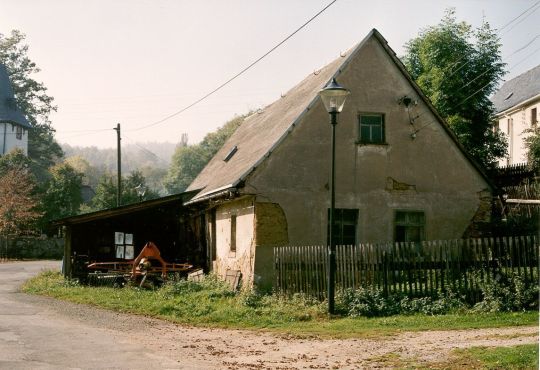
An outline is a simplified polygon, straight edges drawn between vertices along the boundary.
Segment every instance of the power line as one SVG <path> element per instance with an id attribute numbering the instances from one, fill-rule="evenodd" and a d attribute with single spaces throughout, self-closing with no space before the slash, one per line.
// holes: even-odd
<path id="1" fill-rule="evenodd" d="M 159 156 L 148 149 L 144 147 L 138 143 L 134 140 L 128 137 L 124 134 L 123 133 L 123 137 L 124 137 L 131 141 L 136 146 L 141 150 L 146 153 L 159 160 L 163 162 L 164 163 L 168 163 L 167 161 Z"/>
<path id="2" fill-rule="evenodd" d="M 459 103 L 456 106 L 456 107 L 461 105 L 474 96 L 491 84 L 491 81 L 490 81 L 479 89 L 475 91 L 475 92 L 468 96 Z M 510 70 L 514 69 L 517 66 L 535 54 L 539 51 L 540 51 L 540 47 L 534 50 L 534 51 L 510 68 L 508 69 Z M 415 130 L 414 131 L 415 134 L 427 127 L 436 122 L 437 121 L 430 121 L 430 122 L 426 124 Z M 420 117 L 422 115 L 426 113 L 427 112 L 425 112 L 414 118 L 416 119 Z"/>
<path id="3" fill-rule="evenodd" d="M 333 0 L 321 10 L 318 12 L 293 32 L 281 41 L 260 57 L 229 79 L 211 91 L 187 106 L 155 122 L 133 129 L 126 131 L 137 131 L 158 125 L 180 114 L 206 99 L 227 85 L 246 72 L 279 47 L 291 38 L 315 19 L 338 0 Z"/>
<path id="4" fill-rule="evenodd" d="M 528 17 L 538 10 L 540 7 L 537 7 L 534 9 L 522 19 L 516 23 L 505 32 L 501 34 L 501 36 L 509 32 L 522 22 Z M 531 9 L 539 4 L 540 4 L 540 1 L 538 1 L 526 10 L 513 20 L 512 21 L 516 20 L 527 12 Z M 509 23 L 499 30 L 499 32 L 511 23 L 512 22 Z"/>
<path id="5" fill-rule="evenodd" d="M 515 17 L 513 18 L 502 27 L 495 32 L 495 34 L 498 34 L 507 27 L 515 21 L 521 17 L 531 9 L 535 7 L 539 4 L 540 4 L 540 0 Z M 508 32 L 535 12 L 538 8 L 536 8 L 530 13 L 526 16 L 509 30 L 508 31 L 504 33 L 499 35 L 500 36 L 507 33 Z M 465 66 L 470 63 L 470 60 L 463 64 L 457 69 L 451 73 L 449 77 L 451 77 Z M 467 56 L 466 54 L 465 54 L 449 67 L 449 69 L 451 69 L 455 66 Z"/>
<path id="6" fill-rule="evenodd" d="M 504 58 L 507 59 L 513 56 L 519 52 L 527 48 L 532 45 L 534 41 L 540 38 L 540 34 L 538 34 L 523 46 L 519 48 Z M 487 69 L 471 80 L 466 84 L 460 87 L 458 91 L 469 85 L 488 72 L 494 69 L 493 67 Z M 461 102 L 458 104 L 460 105 L 470 98 L 475 95 L 493 82 L 490 81 L 475 92 L 467 97 Z M 536 53 L 540 49 L 536 49 L 536 50 L 510 68 L 509 70 L 511 70 Z M 424 111 L 413 118 L 411 122 L 415 121 L 423 115 L 428 113 L 428 111 Z M 414 131 L 415 133 L 435 122 L 433 120 L 427 124 Z M 447 77 L 448 79 L 451 75 Z"/>

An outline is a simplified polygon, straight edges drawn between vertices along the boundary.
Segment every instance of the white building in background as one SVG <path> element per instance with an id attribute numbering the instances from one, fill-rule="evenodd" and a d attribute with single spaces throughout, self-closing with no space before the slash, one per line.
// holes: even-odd
<path id="1" fill-rule="evenodd" d="M 499 166 L 511 165 L 527 162 L 525 145 L 524 140 L 529 134 L 526 130 L 537 127 L 539 118 L 540 102 L 540 65 L 504 83 L 500 89 L 492 98 L 496 110 L 495 129 L 501 131 L 507 136 L 508 144 L 508 157 L 499 161 Z"/>
<path id="2" fill-rule="evenodd" d="M 16 148 L 21 148 L 26 155 L 28 152 L 28 132 L 32 127 L 26 118 L 18 108 L 15 100 L 13 91 L 5 65 L 0 64 L 0 155 L 6 154 Z"/>

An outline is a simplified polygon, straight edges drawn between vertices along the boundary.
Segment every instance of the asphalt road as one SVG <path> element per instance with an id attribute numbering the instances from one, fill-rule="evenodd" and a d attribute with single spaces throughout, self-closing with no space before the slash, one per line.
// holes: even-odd
<path id="1" fill-rule="evenodd" d="M 184 366 L 166 356 L 161 356 L 138 342 L 137 337 L 121 331 L 109 329 L 103 325 L 97 325 L 84 314 L 78 315 L 70 310 L 71 314 L 62 313 L 62 303 L 47 298 L 31 296 L 18 292 L 18 288 L 24 281 L 44 268 L 60 268 L 60 261 L 33 261 L 28 262 L 0 263 L 0 369 L 103 369 L 153 369 L 180 368 L 201 369 L 208 368 L 203 364 L 192 363 L 188 366 Z"/>

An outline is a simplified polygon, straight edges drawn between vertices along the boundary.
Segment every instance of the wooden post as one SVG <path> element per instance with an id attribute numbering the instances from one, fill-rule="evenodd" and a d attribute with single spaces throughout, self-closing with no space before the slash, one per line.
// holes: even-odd
<path id="1" fill-rule="evenodd" d="M 71 277 L 72 267 L 71 261 L 72 249 L 72 230 L 70 225 L 64 226 L 64 249 L 63 266 L 62 266 L 64 277 Z"/>

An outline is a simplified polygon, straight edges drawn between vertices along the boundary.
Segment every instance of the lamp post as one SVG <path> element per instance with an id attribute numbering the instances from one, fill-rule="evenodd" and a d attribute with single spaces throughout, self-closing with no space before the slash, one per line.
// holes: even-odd
<path id="1" fill-rule="evenodd" d="M 336 253 L 336 248 L 334 234 L 335 193 L 335 128 L 337 124 L 337 116 L 342 111 L 346 98 L 351 92 L 338 84 L 334 77 L 331 82 L 319 92 L 319 94 L 327 111 L 330 115 L 330 123 L 332 128 L 331 151 L 331 172 L 330 189 L 331 197 L 329 217 L 329 229 L 328 260 L 328 310 L 329 314 L 335 314 L 335 287 L 336 261 L 335 257 Z"/>
<path id="2" fill-rule="evenodd" d="M 136 191 L 139 197 L 139 200 L 141 203 L 146 192 L 146 186 L 141 183 L 142 184 L 140 184 L 134 188 Z"/>

